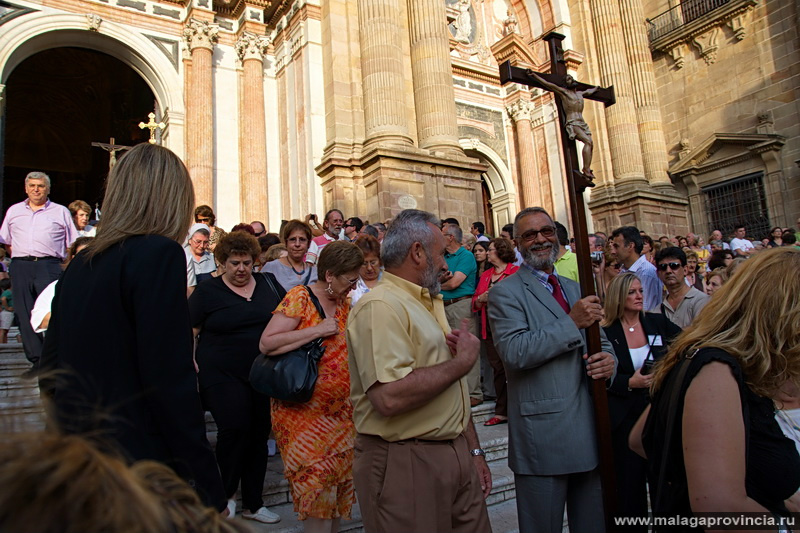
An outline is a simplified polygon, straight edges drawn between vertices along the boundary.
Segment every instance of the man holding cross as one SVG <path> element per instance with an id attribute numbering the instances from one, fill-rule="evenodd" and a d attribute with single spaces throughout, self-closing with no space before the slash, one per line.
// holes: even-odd
<path id="1" fill-rule="evenodd" d="M 595 86 L 585 90 L 578 90 L 578 84 L 571 75 L 567 75 L 565 79 L 565 86 L 563 87 L 549 82 L 532 70 L 528 69 L 527 74 L 543 87 L 555 93 L 560 97 L 566 120 L 565 127 L 570 141 L 577 139 L 581 141 L 584 145 L 582 153 L 582 173 L 591 178 L 595 178 L 590 167 L 593 154 L 593 144 L 591 132 L 583 117 L 584 97 L 594 94 L 599 88 Z"/>

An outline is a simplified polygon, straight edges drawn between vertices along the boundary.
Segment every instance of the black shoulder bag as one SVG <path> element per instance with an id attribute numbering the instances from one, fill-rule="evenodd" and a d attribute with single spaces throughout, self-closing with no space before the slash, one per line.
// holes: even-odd
<path id="1" fill-rule="evenodd" d="M 283 354 L 272 356 L 259 354 L 252 364 L 249 377 L 250 384 L 256 390 L 266 395 L 280 400 L 298 403 L 304 403 L 310 400 L 313 394 L 318 376 L 318 364 L 324 354 L 325 348 L 322 344 L 323 338 L 318 338 L 301 347 Z M 322 318 L 326 318 L 325 313 L 318 299 L 309 287 L 305 286 L 312 302 Z"/>

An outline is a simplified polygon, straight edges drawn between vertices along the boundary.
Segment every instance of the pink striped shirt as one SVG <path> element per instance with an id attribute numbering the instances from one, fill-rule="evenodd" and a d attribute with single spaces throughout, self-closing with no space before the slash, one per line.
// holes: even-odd
<path id="1" fill-rule="evenodd" d="M 48 199 L 42 208 L 34 212 L 30 207 L 28 199 L 13 205 L 8 209 L 0 230 L 0 243 L 12 245 L 12 258 L 29 256 L 40 257 L 52 257 L 65 258 L 67 249 L 78 236 L 78 232 L 68 209 L 60 204 L 53 203 Z"/>

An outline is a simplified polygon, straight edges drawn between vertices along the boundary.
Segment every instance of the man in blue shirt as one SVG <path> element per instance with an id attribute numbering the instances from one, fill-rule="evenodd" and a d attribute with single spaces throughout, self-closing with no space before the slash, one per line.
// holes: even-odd
<path id="1" fill-rule="evenodd" d="M 622 272 L 630 271 L 636 274 L 640 281 L 643 289 L 644 305 L 644 311 L 659 312 L 662 299 L 663 285 L 658 276 L 656 268 L 642 253 L 643 247 L 643 240 L 637 228 L 632 226 L 624 226 L 614 230 L 611 235 L 610 243 L 612 254 L 616 257 L 617 261 L 623 265 Z"/>
<path id="2" fill-rule="evenodd" d="M 477 264 L 472 253 L 461 245 L 463 233 L 459 226 L 446 221 L 443 225 L 442 231 L 446 242 L 445 257 L 451 277 L 443 283 L 441 293 L 444 300 L 445 312 L 451 329 L 459 329 L 463 318 L 469 319 L 469 332 L 476 335 L 475 322 L 472 316 L 472 297 L 476 289 L 477 279 Z M 472 407 L 483 402 L 483 396 L 480 380 L 480 363 L 478 359 L 467 377 L 467 381 Z"/>

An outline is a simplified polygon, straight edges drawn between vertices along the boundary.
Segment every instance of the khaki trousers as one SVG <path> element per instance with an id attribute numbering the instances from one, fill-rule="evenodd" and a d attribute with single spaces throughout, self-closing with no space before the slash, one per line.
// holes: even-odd
<path id="1" fill-rule="evenodd" d="M 411 532 L 430 533 L 491 533 L 491 527 L 477 472 L 474 463 L 475 459 L 470 455 L 466 438 L 462 435 L 451 441 L 424 441 L 414 439 L 392 443 L 375 436 L 358 434 L 356 438 L 353 473 L 356 492 L 361 510 L 365 533 L 407 533 Z"/>
<path id="2" fill-rule="evenodd" d="M 469 323 L 468 328 L 473 335 L 476 335 L 476 323 L 471 310 L 471 299 L 469 298 L 445 306 L 445 314 L 451 329 L 460 329 L 462 319 L 467 318 Z M 467 375 L 467 385 L 470 398 L 483 402 L 483 394 L 481 386 L 481 377 L 480 360 L 479 357 Z"/>

